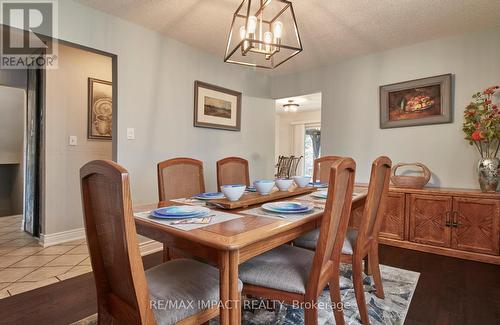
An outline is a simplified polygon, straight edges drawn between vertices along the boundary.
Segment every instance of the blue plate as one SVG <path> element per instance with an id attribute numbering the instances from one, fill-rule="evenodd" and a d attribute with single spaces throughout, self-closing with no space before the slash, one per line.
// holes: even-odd
<path id="1" fill-rule="evenodd" d="M 286 202 L 279 202 L 267 203 L 262 205 L 262 208 L 268 211 L 279 213 L 302 213 L 311 211 L 315 207 L 311 204 L 307 203 L 292 202 L 288 202 L 284 201 Z"/>
<path id="2" fill-rule="evenodd" d="M 204 212 L 208 213 L 210 211 L 209 209 L 205 207 L 195 206 L 189 206 L 185 205 L 187 206 L 171 206 L 157 209 L 153 211 L 155 215 L 168 216 L 179 217 L 183 217 L 195 215 Z"/>
<path id="3" fill-rule="evenodd" d="M 194 198 L 203 200 L 220 199 L 224 198 L 224 194 L 220 192 L 209 192 L 205 193 L 202 193 L 195 196 L 194 197 Z"/>
<path id="4" fill-rule="evenodd" d="M 319 188 L 324 188 L 328 187 L 328 184 L 327 183 L 317 182 L 310 182 L 309 185 Z"/>
<path id="5" fill-rule="evenodd" d="M 187 216 L 183 216 L 163 215 L 156 213 L 158 212 L 152 211 L 151 214 L 152 217 L 162 219 L 175 219 L 173 220 L 182 219 L 188 219 L 201 217 L 205 216 L 209 214 L 209 211 L 206 211 L 191 215 Z"/>
<path id="6" fill-rule="evenodd" d="M 313 193 L 310 195 L 316 198 L 327 199 L 328 191 L 318 191 Z"/>

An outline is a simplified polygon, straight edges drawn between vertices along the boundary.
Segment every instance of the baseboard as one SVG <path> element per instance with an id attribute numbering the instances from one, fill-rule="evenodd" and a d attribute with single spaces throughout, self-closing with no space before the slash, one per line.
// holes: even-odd
<path id="1" fill-rule="evenodd" d="M 85 228 L 78 228 L 80 229 L 75 229 L 52 234 L 40 234 L 40 238 L 39 243 L 44 247 L 52 246 L 54 245 L 61 244 L 72 241 L 81 239 L 85 239 Z"/>
<path id="2" fill-rule="evenodd" d="M 83 228 L 76 229 L 62 232 L 46 235 L 41 233 L 39 243 L 44 247 L 46 247 L 65 243 L 81 239 L 85 239 L 85 229 Z M 146 255 L 161 251 L 163 247 L 162 243 L 153 240 L 149 240 L 139 244 L 141 255 Z"/>

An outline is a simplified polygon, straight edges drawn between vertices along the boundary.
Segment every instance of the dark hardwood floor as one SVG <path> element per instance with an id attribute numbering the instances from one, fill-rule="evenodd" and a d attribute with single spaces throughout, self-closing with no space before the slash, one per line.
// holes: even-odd
<path id="1" fill-rule="evenodd" d="M 430 324 L 449 325 L 467 324 L 476 325 L 500 324 L 500 266 L 456 259 L 386 246 L 380 246 L 381 264 L 412 270 L 421 273 L 417 288 L 412 300 L 405 324 L 410 325 Z M 96 312 L 95 291 L 92 275 L 87 274 L 75 278 L 8 298 L 0 300 L 0 324 L 40 324 L 47 325 L 68 324 L 90 315 Z M 145 268 L 161 263 L 161 252 L 144 257 Z"/>

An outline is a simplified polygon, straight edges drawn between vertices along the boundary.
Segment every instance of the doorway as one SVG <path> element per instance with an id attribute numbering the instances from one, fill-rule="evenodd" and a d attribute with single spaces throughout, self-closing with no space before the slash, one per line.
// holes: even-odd
<path id="1" fill-rule="evenodd" d="M 321 93 L 314 93 L 305 95 L 282 98 L 275 101 L 276 119 L 275 151 L 276 161 L 280 161 L 280 157 L 299 159 L 298 163 L 289 171 L 289 175 L 303 175 L 312 176 L 314 159 L 321 157 Z"/>

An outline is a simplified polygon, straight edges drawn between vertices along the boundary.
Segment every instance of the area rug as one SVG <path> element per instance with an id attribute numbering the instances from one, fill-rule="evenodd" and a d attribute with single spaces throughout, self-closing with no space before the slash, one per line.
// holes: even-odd
<path id="1" fill-rule="evenodd" d="M 364 280 L 365 294 L 371 324 L 403 324 L 413 296 L 420 274 L 412 271 L 381 265 L 382 280 L 384 285 L 385 299 L 376 298 L 372 277 L 365 276 Z M 304 324 L 304 314 L 302 309 L 290 305 L 266 302 L 262 300 L 253 300 L 243 305 L 253 307 L 244 309 L 242 317 L 242 323 L 248 325 L 297 325 Z M 341 275 L 340 286 L 346 324 L 361 324 L 355 298 L 351 275 L 351 266 L 342 264 L 341 269 Z M 328 290 L 325 290 L 319 300 L 319 305 L 326 308 L 319 308 L 318 315 L 318 324 L 331 325 L 335 323 L 330 305 L 330 298 Z M 72 324 L 74 325 L 96 325 L 96 314 L 87 318 Z M 210 325 L 219 325 L 218 318 L 210 321 Z"/>

